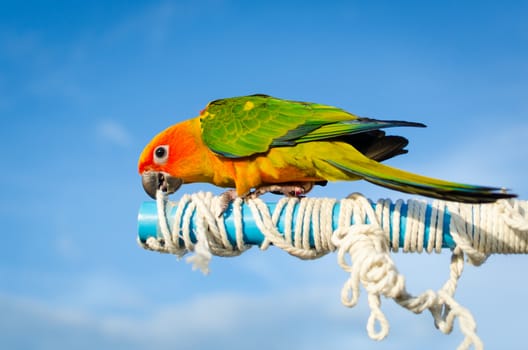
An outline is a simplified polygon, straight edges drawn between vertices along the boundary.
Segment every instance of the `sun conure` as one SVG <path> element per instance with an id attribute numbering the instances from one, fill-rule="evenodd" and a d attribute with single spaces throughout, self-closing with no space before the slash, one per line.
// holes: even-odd
<path id="1" fill-rule="evenodd" d="M 236 190 L 235 196 L 254 196 L 266 192 L 282 193 L 291 196 L 300 196 L 308 192 L 316 184 L 324 184 L 328 181 L 351 181 L 363 179 L 375 184 L 405 192 L 441 199 L 473 203 L 492 202 L 500 198 L 508 198 L 516 196 L 499 188 L 456 183 L 418 175 L 385 165 L 379 162 L 406 152 L 407 139 L 400 136 L 388 136 L 380 129 L 398 126 L 425 127 L 420 123 L 362 118 L 335 107 L 319 104 L 284 100 L 262 94 L 216 100 L 209 103 L 199 116 L 174 125 L 156 135 L 143 151 L 139 160 L 139 169 L 145 191 L 154 199 L 157 189 L 173 194 L 184 183 L 205 182 Z"/>

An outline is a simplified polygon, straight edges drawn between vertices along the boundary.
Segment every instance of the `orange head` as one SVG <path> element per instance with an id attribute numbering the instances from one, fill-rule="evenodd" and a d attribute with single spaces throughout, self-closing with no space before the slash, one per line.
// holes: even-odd
<path id="1" fill-rule="evenodd" d="M 176 133 L 178 125 L 174 125 L 163 131 L 154 137 L 147 145 L 141 153 L 138 164 L 138 170 L 142 177 L 142 182 L 144 189 L 148 195 L 155 199 L 157 190 L 160 190 L 169 194 L 173 193 L 183 184 L 183 179 L 171 175 L 170 167 L 174 164 L 177 157 L 176 148 L 170 145 L 175 145 L 178 140 Z"/>

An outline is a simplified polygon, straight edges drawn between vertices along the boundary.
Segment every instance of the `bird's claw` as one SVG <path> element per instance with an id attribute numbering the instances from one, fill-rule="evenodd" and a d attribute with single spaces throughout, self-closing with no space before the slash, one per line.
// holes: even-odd
<path id="1" fill-rule="evenodd" d="M 232 202 L 238 197 L 237 193 L 235 189 L 230 189 L 232 190 L 228 190 L 221 194 L 219 199 L 220 201 L 218 218 L 222 217 L 229 207 Z"/>

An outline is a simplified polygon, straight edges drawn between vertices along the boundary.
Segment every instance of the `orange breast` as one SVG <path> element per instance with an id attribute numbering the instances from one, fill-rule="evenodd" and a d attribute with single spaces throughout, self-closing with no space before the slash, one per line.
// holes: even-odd
<path id="1" fill-rule="evenodd" d="M 291 151 L 291 149 L 283 148 L 276 148 L 263 155 L 234 160 L 229 160 L 233 165 L 235 169 L 233 176 L 237 190 L 237 194 L 242 195 L 248 192 L 253 188 L 257 187 L 263 184 L 274 184 L 290 182 L 318 181 L 323 179 L 316 176 L 314 169 L 307 168 L 296 164 L 289 158 L 289 153 L 285 155 L 285 152 Z"/>

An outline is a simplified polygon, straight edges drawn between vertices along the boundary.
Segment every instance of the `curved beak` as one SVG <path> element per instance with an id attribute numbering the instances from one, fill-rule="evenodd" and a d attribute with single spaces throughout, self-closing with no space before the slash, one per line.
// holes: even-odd
<path id="1" fill-rule="evenodd" d="M 145 191 L 151 198 L 156 199 L 156 194 L 157 190 L 161 190 L 167 194 L 171 194 L 178 190 L 181 185 L 183 184 L 183 180 L 179 178 L 171 176 L 171 175 L 165 172 L 145 171 L 142 175 L 142 184 Z"/>

